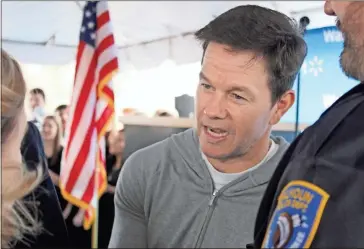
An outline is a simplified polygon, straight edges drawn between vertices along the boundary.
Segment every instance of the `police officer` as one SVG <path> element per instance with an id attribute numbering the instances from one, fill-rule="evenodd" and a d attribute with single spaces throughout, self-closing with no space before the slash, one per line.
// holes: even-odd
<path id="1" fill-rule="evenodd" d="M 337 26 L 342 31 L 344 38 L 344 48 L 340 57 L 340 65 L 347 76 L 362 82 L 345 94 L 326 111 L 315 124 L 304 131 L 292 144 L 283 158 L 271 180 L 261 204 L 256 221 L 254 248 L 349 248 L 364 248 L 364 83 L 364 1 L 325 1 L 325 14 L 338 17 Z"/>

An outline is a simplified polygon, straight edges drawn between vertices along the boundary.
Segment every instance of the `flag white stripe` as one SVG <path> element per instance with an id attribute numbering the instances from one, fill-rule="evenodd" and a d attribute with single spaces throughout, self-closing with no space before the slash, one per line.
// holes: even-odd
<path id="1" fill-rule="evenodd" d="M 98 67 L 100 71 L 107 63 L 109 63 L 111 60 L 115 59 L 115 48 L 114 46 L 110 46 L 100 54 L 98 63 L 99 61 Z M 101 78 L 100 80 L 102 80 Z"/>
<path id="2" fill-rule="evenodd" d="M 104 137 L 100 139 L 99 143 L 99 147 L 101 151 L 102 154 L 101 155 L 102 159 L 105 160 L 106 155 L 105 151 L 106 153 L 106 141 L 105 137 Z"/>
<path id="3" fill-rule="evenodd" d="M 97 30 L 96 42 L 96 46 L 99 46 L 102 41 L 107 37 L 112 34 L 112 31 L 110 26 L 109 23 L 107 23 L 105 24 Z"/>
<path id="4" fill-rule="evenodd" d="M 68 120 L 70 120 L 71 121 L 66 123 L 65 145 L 69 144 L 70 138 L 70 131 L 72 123 L 73 119 L 74 120 L 76 104 L 79 100 L 79 97 L 81 92 L 84 85 L 84 81 L 86 77 L 88 72 L 89 66 L 91 63 L 92 57 L 93 59 L 94 50 L 91 46 L 87 45 L 84 48 L 83 54 L 81 56 L 77 73 L 76 77 L 73 91 L 72 96 L 72 102 L 70 105 L 69 112 L 69 116 Z"/>
<path id="5" fill-rule="evenodd" d="M 79 97 L 83 87 L 84 87 L 84 82 L 86 78 L 89 68 L 89 64 L 90 66 L 94 53 L 94 48 L 88 45 L 85 45 L 84 50 L 81 56 L 75 81 L 72 98 L 72 102 L 73 102 L 70 107 L 69 114 L 70 119 L 68 120 L 73 120 L 75 110 L 76 106 L 74 102 L 79 100 Z"/>
<path id="6" fill-rule="evenodd" d="M 102 114 L 107 106 L 107 102 L 103 101 L 104 100 L 99 100 L 97 104 L 97 107 L 96 120 L 99 120 Z"/>
<path id="7" fill-rule="evenodd" d="M 69 145 L 69 151 L 67 161 L 68 161 L 68 165 L 72 166 L 74 163 L 79 153 L 80 153 L 81 147 L 86 137 L 89 125 L 94 121 L 92 119 L 96 104 L 96 93 L 95 91 L 91 91 L 85 106 L 82 112 L 82 114 L 78 114 L 78 115 L 82 115 L 78 125 L 76 128 L 75 134 L 77 134 Z"/>
<path id="8" fill-rule="evenodd" d="M 93 172 L 95 168 L 96 160 L 97 143 L 93 142 L 91 142 L 88 157 L 84 164 L 76 182 L 73 189 L 72 194 L 73 195 L 77 198 L 81 199 L 83 195 L 86 191 L 88 186 L 89 181 L 91 178 L 94 172 Z M 96 141 L 97 137 L 97 133 L 95 128 L 92 134 L 92 136 L 91 141 Z"/>
<path id="9" fill-rule="evenodd" d="M 82 116 L 79 122 L 79 124 L 76 128 L 76 133 L 75 131 L 76 136 L 74 136 L 72 142 L 68 145 L 70 149 L 67 158 L 65 158 L 65 162 L 62 169 L 62 179 L 68 178 L 74 165 L 76 158 L 80 151 L 82 144 L 85 139 L 86 134 L 90 124 L 92 120 L 92 116 L 96 103 L 96 95 L 95 91 L 91 91 L 86 105 L 83 110 Z M 61 182 L 64 184 L 66 182 Z"/>
<path id="10" fill-rule="evenodd" d="M 96 7 L 96 12 L 97 16 L 99 16 L 105 12 L 109 11 L 108 10 L 108 5 L 106 1 L 99 1 Z"/>

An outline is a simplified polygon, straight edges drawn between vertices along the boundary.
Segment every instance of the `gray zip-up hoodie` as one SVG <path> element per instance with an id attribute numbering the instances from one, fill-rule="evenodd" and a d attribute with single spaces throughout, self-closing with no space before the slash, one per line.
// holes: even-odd
<path id="1" fill-rule="evenodd" d="M 200 152 L 198 138 L 193 128 L 134 153 L 125 163 L 119 178 L 115 195 L 115 218 L 109 248 L 226 248 L 230 247 L 243 248 L 253 241 L 254 222 L 259 204 L 267 184 L 288 144 L 283 138 L 271 138 L 278 144 L 279 148 L 276 154 L 264 164 L 221 188 L 217 194 L 213 194 L 214 189 L 212 179 Z"/>

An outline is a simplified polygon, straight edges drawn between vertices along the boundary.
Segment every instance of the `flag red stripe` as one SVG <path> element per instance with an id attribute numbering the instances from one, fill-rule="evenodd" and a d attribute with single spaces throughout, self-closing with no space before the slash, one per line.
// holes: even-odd
<path id="1" fill-rule="evenodd" d="M 91 214 L 87 211 L 85 213 L 85 219 L 88 219 L 86 220 L 90 219 Z"/>
<path id="2" fill-rule="evenodd" d="M 113 46 L 114 42 L 114 38 L 112 34 L 109 35 L 102 40 L 96 49 L 96 53 L 99 55 L 104 51 L 110 47 Z"/>
<path id="3" fill-rule="evenodd" d="M 105 64 L 101 69 L 99 75 L 99 79 L 101 80 L 105 78 L 109 73 L 117 69 L 118 67 L 118 61 L 116 57 Z"/>
<path id="4" fill-rule="evenodd" d="M 97 124 L 97 128 L 98 132 L 102 130 L 102 129 L 105 125 L 110 117 L 113 113 L 113 109 L 109 107 L 106 107 L 103 112 L 99 119 Z"/>
<path id="5" fill-rule="evenodd" d="M 95 184 L 95 177 L 96 173 L 94 169 L 91 179 L 89 181 L 88 185 L 84 194 L 82 197 L 82 200 L 89 203 L 90 202 L 91 202 L 94 192 Z M 106 182 L 101 173 L 102 172 L 100 172 L 97 174 L 99 179 L 99 186 L 101 186 Z M 101 155 L 101 151 L 99 148 L 99 154 L 98 152 L 100 162 L 104 162 L 105 161 L 101 160 L 102 156 Z M 104 169 L 100 169 L 100 171 L 103 170 Z"/>
<path id="6" fill-rule="evenodd" d="M 82 55 L 85 47 L 85 42 L 80 41 L 82 42 L 79 43 L 76 59 L 76 62 L 75 77 L 76 80 L 76 77 L 78 70 L 81 58 Z"/>
<path id="7" fill-rule="evenodd" d="M 70 133 L 69 140 L 66 152 L 65 152 L 67 157 L 68 156 L 69 150 L 73 140 L 76 131 L 81 119 L 83 111 L 89 96 L 91 92 L 91 90 L 93 90 L 92 86 L 94 85 L 94 78 L 96 65 L 97 61 L 96 58 L 96 54 L 94 53 L 90 66 L 81 91 L 76 106 L 72 120 Z"/>
<path id="8" fill-rule="evenodd" d="M 83 196 L 82 195 L 82 200 L 86 202 L 91 202 L 94 193 L 95 183 L 95 178 L 96 172 L 94 169 L 92 176 L 92 177 L 89 182 L 85 192 Z M 99 187 L 103 185 L 106 181 L 106 179 L 104 179 L 102 174 L 101 171 L 104 170 L 105 170 L 105 162 L 102 156 L 102 151 L 99 147 L 98 151 L 99 161 L 103 163 L 103 169 L 100 169 L 99 173 L 97 174 L 99 179 L 98 178 Z M 98 165 L 95 166 L 98 167 Z"/>
<path id="9" fill-rule="evenodd" d="M 71 193 L 76 181 L 77 180 L 82 169 L 88 157 L 89 152 L 91 143 L 92 134 L 94 130 L 94 124 L 91 123 L 88 128 L 87 132 L 80 150 L 77 156 L 70 173 L 70 176 L 65 187 L 65 190 L 70 193 Z M 93 119 L 94 121 L 95 114 L 94 112 L 92 121 Z"/>
<path id="10" fill-rule="evenodd" d="M 92 176 L 89 181 L 86 190 L 83 195 L 82 198 L 82 200 L 88 203 L 91 202 L 93 196 L 95 191 L 94 192 L 95 182 L 95 170 L 93 170 Z"/>
<path id="11" fill-rule="evenodd" d="M 110 16 L 108 11 L 106 11 L 104 12 L 97 17 L 97 29 L 100 29 L 102 26 L 110 21 Z"/>
<path id="12" fill-rule="evenodd" d="M 106 85 L 102 90 L 102 92 L 106 95 L 111 99 L 114 100 L 114 94 L 111 88 Z"/>
<path id="13" fill-rule="evenodd" d="M 106 169 L 106 165 L 103 163 L 105 163 L 105 152 L 104 154 L 104 158 L 103 155 L 101 148 L 99 148 L 99 160 L 102 164 L 104 169 Z M 101 174 L 100 175 L 101 177 Z"/>

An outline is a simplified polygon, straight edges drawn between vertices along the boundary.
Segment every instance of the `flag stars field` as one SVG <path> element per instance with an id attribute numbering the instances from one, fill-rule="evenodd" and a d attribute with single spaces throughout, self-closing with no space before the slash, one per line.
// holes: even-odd
<path id="1" fill-rule="evenodd" d="M 89 29 L 93 29 L 95 25 L 93 22 L 90 22 L 87 24 Z"/>

